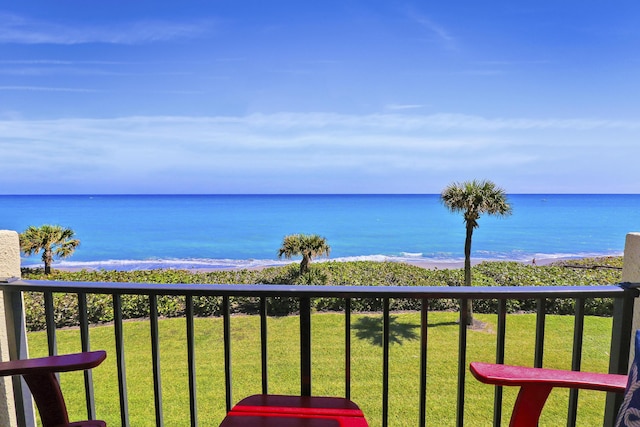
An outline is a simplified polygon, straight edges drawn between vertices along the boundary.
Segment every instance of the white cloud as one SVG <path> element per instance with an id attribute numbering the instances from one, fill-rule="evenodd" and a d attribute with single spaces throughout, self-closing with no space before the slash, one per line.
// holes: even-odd
<path id="1" fill-rule="evenodd" d="M 44 120 L 10 120 L 0 121 L 1 137 L 6 138 L 10 132 L 47 135 L 52 129 L 62 130 L 66 133 L 77 133 L 93 135 L 97 133 L 120 137 L 124 136 L 167 139 L 208 140 L 213 136 L 230 134 L 243 136 L 249 134 L 268 136 L 272 134 L 283 135 L 301 135 L 317 132 L 328 135 L 357 133 L 363 135 L 388 133 L 392 135 L 445 131 L 464 132 L 484 132 L 557 129 L 579 131 L 601 129 L 640 130 L 640 121 L 597 119 L 565 119 L 487 118 L 478 116 L 454 114 L 412 115 L 390 114 L 348 115 L 329 113 L 283 113 L 269 114 L 256 113 L 244 116 L 135 116 L 103 119 L 79 118 Z"/>
<path id="2" fill-rule="evenodd" d="M 141 21 L 109 26 L 80 26 L 33 20 L 12 14 L 0 14 L 0 43 L 31 44 L 57 44 L 68 45 L 92 43 L 125 44 L 139 44 L 198 37 L 211 30 L 211 22 L 184 23 L 161 21 Z"/>
<path id="3" fill-rule="evenodd" d="M 69 65 L 80 64 L 103 65 L 109 65 L 132 64 L 132 62 L 110 61 L 93 61 L 77 60 L 73 61 L 65 60 L 48 59 L 18 60 L 12 59 L 8 60 L 4 59 L 5 60 L 0 60 L 0 64 L 15 65 Z"/>
<path id="4" fill-rule="evenodd" d="M 419 109 L 424 107 L 424 105 L 420 104 L 389 104 L 384 107 L 388 110 L 396 111 L 401 110 L 399 111 L 406 110 Z"/>
<path id="5" fill-rule="evenodd" d="M 417 23 L 422 27 L 427 30 L 428 34 L 430 34 L 432 38 L 439 42 L 442 47 L 446 49 L 451 50 L 456 48 L 456 41 L 455 39 L 448 30 L 425 15 L 410 10 L 409 16 L 413 21 Z"/>
<path id="6" fill-rule="evenodd" d="M 91 89 L 60 87 L 31 86 L 0 86 L 0 91 L 29 91 L 52 92 L 98 92 L 97 90 Z"/>
<path id="7" fill-rule="evenodd" d="M 213 181 L 225 183 L 242 182 L 264 183 L 265 177 L 282 182 L 294 181 L 291 177 L 304 176 L 296 191 L 305 191 L 303 181 L 314 187 L 331 176 L 359 182 L 363 189 L 371 176 L 394 176 L 398 187 L 410 177 L 438 174 L 440 180 L 458 179 L 462 176 L 489 176 L 497 170 L 506 175 L 536 174 L 557 176 L 560 172 L 578 180 L 586 174 L 600 173 L 606 182 L 607 171 L 623 170 L 637 154 L 633 152 L 640 122 L 593 119 L 531 119 L 495 118 L 450 114 L 418 115 L 380 114 L 359 116 L 327 113 L 280 113 L 237 116 L 187 117 L 140 116 L 105 119 L 82 118 L 50 120 L 0 120 L 0 147 L 4 163 L 19 166 L 21 176 L 56 175 L 63 183 L 67 176 L 75 177 L 72 185 L 83 175 L 82 183 L 108 186 L 113 180 L 147 188 L 156 180 L 168 181 L 173 177 L 182 182 Z M 10 188 L 16 175 L 6 174 L 0 179 L 0 188 Z M 610 154 L 603 157 L 602 148 L 606 143 Z M 612 129 L 618 137 L 614 142 L 609 137 Z"/>
<path id="8" fill-rule="evenodd" d="M 230 117 L 200 118 L 196 120 L 210 120 L 221 123 L 243 123 L 254 127 L 287 129 L 292 128 L 320 128 L 324 127 L 339 128 L 358 128 L 401 131 L 433 130 L 489 131 L 510 130 L 545 129 L 565 129 L 584 130 L 601 128 L 640 129 L 640 121 L 633 121 L 598 119 L 552 119 L 504 118 L 487 118 L 479 116 L 446 113 L 426 115 L 376 114 L 358 116 L 329 113 L 277 113 L 273 114 L 254 114 L 243 117 Z"/>
<path id="9" fill-rule="evenodd" d="M 204 150 L 215 148 L 267 150 L 306 147 L 356 149 L 364 147 L 375 148 L 435 150 L 515 146 L 523 138 L 529 141 L 529 131 L 574 131 L 607 130 L 636 131 L 640 129 L 640 122 L 630 121 L 590 119 L 509 119 L 450 114 L 420 115 L 378 114 L 360 116 L 325 113 L 279 113 L 275 114 L 253 114 L 245 116 L 214 116 L 210 117 L 168 116 L 139 116 L 105 119 L 7 120 L 0 121 L 0 142 L 17 139 L 42 143 L 58 144 L 63 147 L 71 141 L 83 140 L 85 144 L 119 148 L 142 145 L 157 144 L 161 147 L 177 144 L 183 149 Z M 538 147 L 554 147 L 558 141 L 536 141 Z M 49 88 L 53 90 L 64 90 L 64 88 Z"/>

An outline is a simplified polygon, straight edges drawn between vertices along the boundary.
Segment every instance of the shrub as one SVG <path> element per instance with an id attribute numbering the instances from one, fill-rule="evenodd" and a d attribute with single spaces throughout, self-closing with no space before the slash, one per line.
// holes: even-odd
<path id="1" fill-rule="evenodd" d="M 300 276 L 297 264 L 254 270 L 217 271 L 204 273 L 179 270 L 107 271 L 54 272 L 45 278 L 41 269 L 23 269 L 23 277 L 27 279 L 102 282 L 213 284 L 229 283 L 238 284 L 299 284 L 393 286 L 460 286 L 464 281 L 463 269 L 427 269 L 400 263 L 359 261 L 355 262 L 330 262 L 316 263 L 308 274 Z M 534 266 L 513 262 L 485 262 L 473 267 L 473 286 L 567 286 L 612 284 L 621 282 L 621 257 L 611 257 L 562 262 L 547 266 Z M 54 298 L 54 319 L 58 327 L 78 325 L 78 296 L 55 293 Z M 114 316 L 111 295 L 87 294 L 88 320 L 93 323 L 111 322 Z M 42 330 L 46 324 L 43 293 L 25 293 L 25 301 L 27 326 L 29 330 Z M 145 295 L 122 295 L 123 319 L 149 317 L 149 297 Z M 185 296 L 158 296 L 157 301 L 159 315 L 166 317 L 184 316 L 186 309 Z M 195 316 L 218 316 L 221 311 L 221 297 L 194 296 L 192 301 Z M 296 298 L 275 297 L 266 299 L 268 315 L 286 315 L 298 312 L 299 306 Z M 589 315 L 607 316 L 612 314 L 612 300 L 604 298 L 592 298 L 585 302 L 585 313 Z M 233 298 L 229 299 L 231 313 L 256 313 L 259 309 L 259 298 Z M 345 300 L 332 298 L 311 298 L 312 308 L 319 311 L 344 311 Z M 379 311 L 383 310 L 383 300 L 375 298 L 361 299 L 351 299 L 351 309 L 355 312 Z M 574 302 L 570 299 L 550 299 L 545 302 L 548 314 L 573 314 Z M 422 301 L 392 298 L 390 302 L 390 310 L 420 310 Z M 534 300 L 507 300 L 508 312 L 533 311 L 537 307 Z M 457 300 L 428 299 L 428 310 L 458 310 Z M 496 300 L 475 300 L 474 311 L 482 313 L 496 312 L 498 304 Z"/>

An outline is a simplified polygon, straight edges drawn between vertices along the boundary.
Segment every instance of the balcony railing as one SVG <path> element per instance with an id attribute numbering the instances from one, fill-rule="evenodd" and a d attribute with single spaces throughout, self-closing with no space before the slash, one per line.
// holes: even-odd
<path id="1" fill-rule="evenodd" d="M 368 418 L 371 425 L 389 426 L 390 401 L 389 396 L 391 360 L 391 301 L 397 299 L 417 300 L 420 304 L 420 349 L 415 356 L 420 362 L 420 375 L 415 381 L 420 394 L 414 406 L 420 410 L 417 419 L 406 420 L 405 425 L 427 425 L 428 343 L 431 329 L 428 325 L 429 301 L 436 299 L 455 299 L 463 308 L 468 300 L 496 300 L 497 316 L 495 362 L 504 364 L 505 356 L 508 300 L 532 300 L 536 301 L 535 330 L 534 366 L 542 367 L 545 352 L 546 302 L 555 299 L 570 299 L 574 304 L 571 369 L 581 370 L 584 333 L 585 301 L 594 298 L 613 298 L 613 317 L 609 353 L 609 373 L 627 373 L 633 310 L 633 301 L 639 291 L 629 286 L 510 287 L 406 287 L 250 285 L 234 285 L 103 283 L 17 280 L 0 285 L 5 294 L 9 331 L 9 345 L 12 359 L 27 357 L 22 292 L 44 293 L 48 350 L 50 356 L 58 353 L 53 293 L 67 293 L 77 295 L 79 311 L 80 348 L 84 351 L 90 350 L 87 294 L 111 294 L 114 316 L 114 341 L 117 372 L 120 420 L 122 426 L 130 426 L 129 402 L 125 359 L 126 351 L 123 331 L 122 296 L 127 294 L 146 295 L 149 300 L 149 320 L 154 391 L 155 425 L 164 426 L 162 383 L 160 364 L 160 336 L 158 332 L 159 319 L 157 298 L 164 295 L 177 295 L 185 297 L 186 339 L 187 360 L 181 361 L 188 367 L 189 425 L 199 426 L 198 411 L 202 410 L 197 399 L 197 358 L 194 335 L 194 296 L 220 297 L 223 332 L 225 389 L 220 391 L 228 411 L 234 402 L 234 380 L 232 370 L 230 297 L 251 297 L 259 300 L 261 383 L 255 393 L 269 393 L 267 303 L 268 298 L 295 298 L 299 304 L 299 378 L 301 395 L 311 395 L 313 355 L 311 299 L 319 297 L 343 299 L 344 330 L 335 332 L 344 335 L 344 396 L 350 399 L 353 380 L 351 373 L 355 361 L 352 355 L 352 317 L 351 302 L 355 299 L 380 299 L 382 303 L 382 348 L 380 364 L 382 370 L 379 419 Z M 458 349 L 451 349 L 451 359 L 457 362 L 457 386 L 455 415 L 456 425 L 464 425 L 468 361 L 467 318 L 463 309 L 458 328 Z M 34 422 L 28 390 L 16 381 L 14 386 L 19 426 L 33 426 Z M 95 401 L 91 371 L 84 374 L 88 418 L 96 418 Z M 494 412 L 486 416 L 496 426 L 503 424 L 502 403 L 503 396 L 501 387 L 495 387 Z M 606 397 L 604 424 L 612 426 L 621 397 L 612 394 Z M 579 393 L 570 392 L 567 425 L 575 425 Z"/>

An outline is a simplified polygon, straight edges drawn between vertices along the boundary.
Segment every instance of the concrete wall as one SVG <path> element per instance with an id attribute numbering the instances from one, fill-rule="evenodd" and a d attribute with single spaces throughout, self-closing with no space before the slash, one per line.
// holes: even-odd
<path id="1" fill-rule="evenodd" d="M 17 232 L 6 230 L 0 230 L 0 281 L 5 281 L 11 278 L 20 278 L 20 257 L 19 236 Z M 10 377 L 0 378 L 0 426 L 17 426 L 12 382 Z M 7 329 L 5 311 L 4 294 L 0 292 L 0 325 L 0 361 L 9 361 L 9 346 L 7 336 Z"/>
<path id="2" fill-rule="evenodd" d="M 622 276 L 622 282 L 640 285 L 640 233 L 628 233 L 626 237 L 624 255 L 624 262 Z M 630 353 L 630 363 L 633 359 L 635 354 L 635 331 L 640 329 L 640 302 L 637 297 L 634 307 L 632 334 Z"/>
<path id="3" fill-rule="evenodd" d="M 640 283 L 640 233 L 629 233 L 626 237 L 624 255 L 624 265 L 622 275 L 622 281 L 630 283 Z"/>
<path id="4" fill-rule="evenodd" d="M 13 277 L 16 278 L 20 278 L 20 258 L 19 237 L 18 232 L 6 230 L 0 230 L 0 279 Z"/>

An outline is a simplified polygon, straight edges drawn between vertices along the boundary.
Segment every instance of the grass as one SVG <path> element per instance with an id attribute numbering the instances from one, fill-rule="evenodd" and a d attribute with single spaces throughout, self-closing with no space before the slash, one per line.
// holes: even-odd
<path id="1" fill-rule="evenodd" d="M 454 426 L 456 410 L 458 314 L 453 312 L 430 312 L 428 324 L 428 382 L 427 387 L 428 425 Z M 417 424 L 419 408 L 419 313 L 393 313 L 392 318 L 390 359 L 389 426 L 413 426 Z M 381 426 L 382 378 L 381 315 L 352 315 L 352 399 L 360 405 L 372 426 Z M 217 426 L 225 413 L 222 331 L 222 320 L 218 318 L 195 318 L 199 426 Z M 185 319 L 175 318 L 160 320 L 163 409 L 165 426 L 189 426 L 189 415 Z M 124 324 L 130 425 L 138 427 L 155 425 L 149 321 L 131 321 Z M 344 396 L 344 315 L 333 314 L 313 314 L 312 322 L 313 394 Z M 289 316 L 268 318 L 269 350 L 269 393 L 299 394 L 298 317 Z M 258 316 L 234 316 L 232 320 L 233 402 L 260 391 L 261 383 L 260 371 L 259 320 Z M 91 348 L 107 350 L 108 359 L 93 371 L 98 416 L 110 425 L 120 425 L 113 326 L 105 325 L 91 328 Z M 533 365 L 535 316 L 530 313 L 507 316 L 506 364 Z M 544 366 L 570 369 L 573 316 L 547 315 Z M 611 318 L 586 317 L 582 370 L 607 372 Z M 467 371 L 465 425 L 488 426 L 492 424 L 493 402 L 493 387 L 478 383 Z M 468 361 L 495 361 L 496 315 L 479 315 L 475 317 L 487 323 L 484 331 L 469 330 L 468 335 Z M 86 415 L 81 373 L 62 374 L 61 382 L 72 419 L 84 419 Z M 580 391 L 578 426 L 602 425 L 605 393 Z M 568 390 L 556 390 L 551 395 L 540 424 L 552 426 L 566 423 Z M 79 332 L 75 329 L 58 330 L 59 354 L 80 351 Z M 30 332 L 29 339 L 31 357 L 46 355 L 46 333 Z M 507 388 L 504 397 L 504 420 L 509 418 L 516 390 Z"/>

